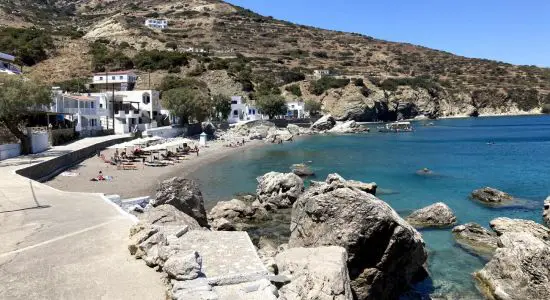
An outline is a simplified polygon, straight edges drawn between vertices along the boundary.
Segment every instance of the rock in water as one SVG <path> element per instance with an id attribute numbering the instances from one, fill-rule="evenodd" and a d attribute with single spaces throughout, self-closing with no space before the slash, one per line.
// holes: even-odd
<path id="1" fill-rule="evenodd" d="M 509 232 L 529 232 L 534 236 L 538 238 L 546 241 L 550 240 L 550 229 L 542 225 L 530 220 L 517 219 L 513 219 L 502 217 L 494 219 L 490 223 L 491 227 L 499 236 Z"/>
<path id="2" fill-rule="evenodd" d="M 418 228 L 429 227 L 445 227 L 453 225 L 456 223 L 456 217 L 451 209 L 444 203 L 439 202 L 426 207 L 415 211 L 406 218 L 407 222 Z"/>
<path id="3" fill-rule="evenodd" d="M 550 299 L 550 247 L 548 243 L 536 237 L 532 234 L 528 232 L 505 232 L 499 239 L 499 246 L 490 262 L 486 264 L 482 270 L 474 273 L 474 277 L 478 281 L 481 291 L 490 299 Z"/>
<path id="4" fill-rule="evenodd" d="M 168 179 L 162 182 L 157 189 L 155 199 L 150 203 L 155 206 L 166 204 L 172 205 L 181 211 L 197 220 L 198 223 L 202 226 L 208 226 L 207 218 L 202 195 L 198 185 L 195 181 L 178 177 L 173 177 L 175 178 Z"/>
<path id="5" fill-rule="evenodd" d="M 334 118 L 330 115 L 325 115 L 318 120 L 311 126 L 311 130 L 318 131 L 323 131 L 332 129 L 335 126 L 336 122 Z"/>
<path id="6" fill-rule="evenodd" d="M 295 203 L 292 211 L 290 247 L 300 247 L 341 246 L 347 250 L 349 275 L 352 281 L 351 285 L 358 299 L 395 299 L 413 283 L 424 278 L 427 274 L 424 265 L 426 263 L 427 255 L 421 235 L 395 212 L 389 205 L 374 196 L 359 189 L 348 186 L 340 177 L 334 174 L 324 183 L 318 183 L 307 190 Z"/>
<path id="7" fill-rule="evenodd" d="M 457 226 L 452 229 L 453 235 L 455 239 L 459 244 L 465 248 L 474 252 L 482 256 L 488 256 L 492 255 L 497 247 L 498 238 L 496 234 L 486 229 L 480 225 L 476 223 L 468 223 L 466 224 Z"/>
<path id="8" fill-rule="evenodd" d="M 307 165 L 303 164 L 295 164 L 291 166 L 291 169 L 293 173 L 301 177 L 305 177 L 314 175 L 314 173 Z"/>
<path id="9" fill-rule="evenodd" d="M 287 173 L 269 172 L 258 178 L 257 195 L 260 202 L 265 205 L 269 206 L 273 206 L 276 208 L 289 208 L 304 191 L 304 184 L 302 179 L 298 176 L 292 173 Z"/>
<path id="10" fill-rule="evenodd" d="M 283 286 L 279 291 L 279 299 L 290 300 L 314 300 L 321 299 L 344 300 L 352 300 L 353 298 L 350 286 L 350 281 L 346 264 L 347 258 L 346 250 L 342 247 L 330 246 L 331 247 L 307 248 L 291 248 L 277 255 L 275 259 L 280 272 L 283 274 L 290 273 L 292 279 L 290 283 Z"/>
<path id="11" fill-rule="evenodd" d="M 514 199 L 511 195 L 496 189 L 489 187 L 485 187 L 481 189 L 474 190 L 471 195 L 472 198 L 482 202 L 482 203 L 495 205 L 496 204 L 500 204 L 511 201 Z"/>
<path id="12" fill-rule="evenodd" d="M 225 218 L 229 220 L 240 219 L 245 219 L 253 215 L 253 211 L 252 208 L 242 201 L 237 199 L 235 199 L 228 201 L 220 201 L 213 207 L 207 217 L 211 220 Z"/>
<path id="13" fill-rule="evenodd" d="M 550 197 L 548 197 L 545 201 L 544 203 L 543 218 L 547 226 L 550 227 Z"/>

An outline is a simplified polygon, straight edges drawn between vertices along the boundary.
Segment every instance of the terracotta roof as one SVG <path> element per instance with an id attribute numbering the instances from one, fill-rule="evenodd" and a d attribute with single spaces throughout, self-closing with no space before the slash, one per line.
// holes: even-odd
<path id="1" fill-rule="evenodd" d="M 94 73 L 94 75 L 115 75 L 135 73 L 133 70 L 128 70 L 124 71 L 114 71 L 102 72 Z"/>

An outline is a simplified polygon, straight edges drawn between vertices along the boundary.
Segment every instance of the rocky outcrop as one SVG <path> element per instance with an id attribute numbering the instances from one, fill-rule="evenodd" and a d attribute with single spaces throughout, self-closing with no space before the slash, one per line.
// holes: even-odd
<path id="1" fill-rule="evenodd" d="M 505 233 L 514 232 L 527 232 L 538 238 L 546 241 L 550 240 L 550 229 L 542 225 L 530 220 L 516 219 L 512 219 L 504 217 L 500 217 L 495 219 L 490 222 L 491 227 L 499 236 Z"/>
<path id="2" fill-rule="evenodd" d="M 285 142 L 286 141 L 292 141 L 293 139 L 293 134 L 289 131 L 285 129 L 283 130 L 279 130 L 273 129 L 268 131 L 268 135 L 266 137 L 266 142 L 276 143 L 279 141 Z"/>
<path id="3" fill-rule="evenodd" d="M 454 237 L 457 243 L 466 249 L 471 251 L 482 256 L 490 256 L 493 254 L 497 247 L 498 240 L 497 235 L 493 232 L 488 230 L 480 225 L 476 223 L 466 223 L 468 224 L 459 225 L 453 228 L 452 231 Z"/>
<path id="4" fill-rule="evenodd" d="M 179 210 L 192 217 L 202 226 L 208 226 L 203 197 L 198 185 L 195 181 L 179 177 L 173 177 L 175 178 L 168 179 L 162 182 L 157 189 L 155 199 L 150 202 L 153 206 L 157 206 L 167 204 L 174 206 Z"/>
<path id="5" fill-rule="evenodd" d="M 173 206 L 165 204 L 145 210 L 143 213 L 138 215 L 141 222 L 148 224 L 160 226 L 169 225 L 185 225 L 192 229 L 201 229 L 201 227 L 197 220 L 184 213 Z"/>
<path id="6" fill-rule="evenodd" d="M 505 232 L 499 239 L 499 246 L 490 262 L 481 270 L 473 274 L 478 283 L 481 291 L 490 299 L 550 299 L 550 245 L 546 242 L 538 238 L 529 232 Z"/>
<path id="7" fill-rule="evenodd" d="M 302 179 L 298 176 L 292 173 L 269 172 L 257 178 L 258 183 L 257 190 L 257 196 L 259 201 L 265 206 L 273 208 L 289 208 L 304 191 L 304 184 Z"/>
<path id="8" fill-rule="evenodd" d="M 231 231 L 242 228 L 243 223 L 252 220 L 262 220 L 266 219 L 268 214 L 265 208 L 260 204 L 254 202 L 252 206 L 238 199 L 234 199 L 229 201 L 219 201 L 211 210 L 208 215 L 208 219 L 213 230 L 224 231 Z"/>
<path id="9" fill-rule="evenodd" d="M 314 131 L 326 131 L 332 129 L 336 124 L 336 122 L 333 116 L 329 115 L 325 115 L 318 120 L 312 125 L 310 129 Z"/>
<path id="10" fill-rule="evenodd" d="M 374 195 L 376 195 L 377 185 L 375 182 L 367 183 L 362 182 L 353 180 L 348 180 L 344 179 L 341 175 L 334 173 L 333 174 L 329 174 L 326 179 L 325 182 L 327 184 L 337 183 L 345 186 L 349 188 L 355 189 Z"/>
<path id="11" fill-rule="evenodd" d="M 239 123 L 232 129 L 232 133 L 237 135 L 241 137 L 246 137 L 251 140 L 254 139 L 265 139 L 268 135 L 271 130 L 276 130 L 275 124 L 271 122 L 262 120 L 258 120 L 256 121 L 252 121 L 244 123 Z"/>
<path id="12" fill-rule="evenodd" d="M 333 133 L 354 133 L 367 132 L 369 131 L 367 127 L 362 127 L 354 121 L 350 119 L 350 121 L 341 122 L 337 122 L 335 126 L 329 130 L 328 131 L 328 132 Z"/>
<path id="13" fill-rule="evenodd" d="M 550 197 L 549 197 L 545 200 L 544 204 L 543 213 L 543 219 L 547 226 L 550 227 Z"/>
<path id="14" fill-rule="evenodd" d="M 346 264 L 347 258 L 346 250 L 342 247 L 330 246 L 331 247 L 308 248 L 291 248 L 277 255 L 275 260 L 281 274 L 288 274 L 292 279 L 290 283 L 283 286 L 279 291 L 279 300 L 314 300 L 321 299 L 344 300 L 352 300 L 353 298 L 350 286 L 350 281 Z"/>
<path id="15" fill-rule="evenodd" d="M 474 190 L 471 195 L 472 198 L 481 202 L 485 204 L 494 205 L 502 204 L 508 202 L 512 201 L 514 199 L 511 195 L 496 189 L 489 187 L 485 187 L 480 189 Z"/>
<path id="16" fill-rule="evenodd" d="M 427 255 L 421 235 L 395 212 L 389 205 L 370 194 L 349 185 L 337 175 L 332 175 L 323 183 L 317 183 L 308 189 L 295 203 L 292 211 L 290 247 L 304 247 L 341 246 L 348 251 L 348 267 L 352 287 L 358 299 L 395 299 L 414 282 L 423 278 L 427 274 L 424 267 Z"/>
<path id="17" fill-rule="evenodd" d="M 447 227 L 456 224 L 456 217 L 451 209 L 444 203 L 439 202 L 426 207 L 415 211 L 409 215 L 406 219 L 410 224 L 418 228 L 429 227 Z"/>
<path id="18" fill-rule="evenodd" d="M 293 173 L 301 177 L 306 177 L 315 175 L 314 174 L 314 172 L 305 164 L 295 164 L 291 166 L 291 169 Z"/>
<path id="19" fill-rule="evenodd" d="M 178 253 L 178 255 L 171 256 L 164 262 L 163 269 L 167 274 L 170 278 L 178 280 L 191 280 L 199 277 L 201 268 L 202 260 L 199 255 L 196 251 L 183 251 L 185 252 Z"/>

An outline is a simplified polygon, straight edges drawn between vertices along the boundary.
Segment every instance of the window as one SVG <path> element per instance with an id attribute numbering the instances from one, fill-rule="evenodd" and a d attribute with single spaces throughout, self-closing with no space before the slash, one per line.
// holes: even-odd
<path id="1" fill-rule="evenodd" d="M 234 116 L 238 116 L 238 110 L 234 110 L 233 113 Z"/>
<path id="2" fill-rule="evenodd" d="M 119 76 L 119 79 L 122 80 L 123 80 L 123 76 Z"/>
<path id="3" fill-rule="evenodd" d="M 142 96 L 142 102 L 145 104 L 149 104 L 150 102 L 150 97 L 149 93 L 143 93 Z"/>
<path id="4" fill-rule="evenodd" d="M 236 100 L 232 100 L 231 103 L 232 104 L 237 104 L 237 101 Z"/>
<path id="5" fill-rule="evenodd" d="M 89 103 L 91 104 L 91 107 L 93 110 L 94 106 L 94 102 Z"/>
<path id="6" fill-rule="evenodd" d="M 103 78 L 101 75 L 99 78 L 100 81 L 104 79 Z"/>
<path id="7" fill-rule="evenodd" d="M 250 108 L 248 111 L 248 114 L 252 114 L 252 110 Z"/>
<path id="8" fill-rule="evenodd" d="M 252 112 L 253 115 L 257 114 L 256 113 L 255 109 L 253 109 Z"/>
<path id="9" fill-rule="evenodd" d="M 99 107 L 102 108 L 103 108 L 103 104 L 100 103 Z"/>
<path id="10" fill-rule="evenodd" d="M 115 80 L 116 77 L 114 76 L 112 76 L 112 80 Z"/>

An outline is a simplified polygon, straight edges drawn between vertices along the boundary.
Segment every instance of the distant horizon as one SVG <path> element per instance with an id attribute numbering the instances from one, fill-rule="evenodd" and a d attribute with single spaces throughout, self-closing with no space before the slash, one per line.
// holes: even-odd
<path id="1" fill-rule="evenodd" d="M 447 3 L 446 1 L 426 0 L 411 2 L 377 3 L 338 3 L 326 0 L 304 0 L 298 1 L 280 0 L 276 2 L 249 0 L 225 0 L 229 3 L 240 6 L 266 16 L 299 24 L 330 30 L 363 34 L 374 38 L 391 42 L 412 44 L 469 58 L 492 60 L 517 65 L 533 65 L 544 68 L 550 68 L 550 21 L 547 15 L 550 10 L 550 1 L 534 0 L 527 0 L 520 3 L 512 0 L 488 0 L 478 4 L 476 0 L 466 0 L 459 3 Z M 391 14 L 384 14 L 388 10 Z"/>

